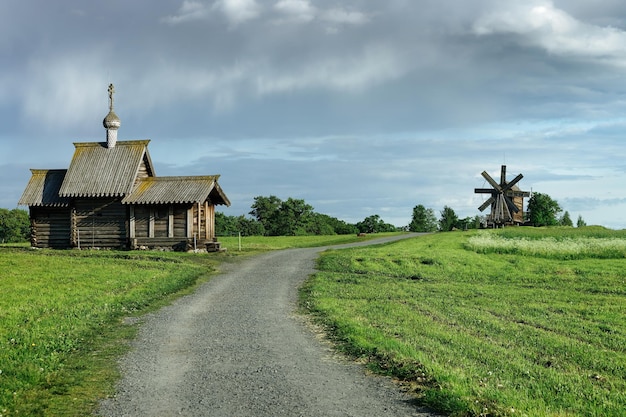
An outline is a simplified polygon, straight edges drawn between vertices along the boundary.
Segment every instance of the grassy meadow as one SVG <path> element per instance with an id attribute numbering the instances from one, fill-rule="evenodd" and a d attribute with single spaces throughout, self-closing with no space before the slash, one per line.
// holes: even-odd
<path id="1" fill-rule="evenodd" d="M 363 360 L 374 370 L 397 377 L 426 404 L 453 416 L 623 416 L 626 409 L 626 232 L 589 227 L 585 228 L 513 228 L 489 231 L 455 232 L 430 235 L 381 246 L 326 251 L 319 260 L 319 271 L 301 291 L 302 305 L 323 323 L 342 350 Z"/>
<path id="2" fill-rule="evenodd" d="M 169 296 L 193 285 L 214 270 L 215 264 L 206 255 L 101 251 L 36 251 L 28 249 L 0 247 L 0 355 L 0 416 L 82 416 L 90 414 L 98 399 L 110 393 L 117 377 L 115 359 L 127 349 L 124 342 L 133 336 L 135 327 L 124 324 L 123 319 L 167 300 Z"/>

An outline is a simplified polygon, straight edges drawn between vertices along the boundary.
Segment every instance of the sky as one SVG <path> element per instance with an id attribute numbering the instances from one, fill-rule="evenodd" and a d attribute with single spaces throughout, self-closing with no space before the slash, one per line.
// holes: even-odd
<path id="1" fill-rule="evenodd" d="M 354 223 L 376 213 L 386 222 L 403 227 L 410 222 L 413 208 L 420 204 L 439 213 L 448 205 L 460 217 L 475 216 L 486 197 L 473 191 L 488 186 L 480 172 L 485 171 L 499 181 L 500 165 L 507 165 L 507 178 L 523 173 L 520 189 L 548 194 L 573 218 L 615 229 L 626 229 L 626 3 L 621 0 L 190 0 L 117 0 L 95 1 L 63 0 L 3 0 L 0 4 L 0 207 L 14 209 L 30 177 L 30 168 L 68 168 L 76 142 L 106 140 L 102 119 L 108 112 L 108 84 L 115 84 L 115 111 L 121 120 L 118 140 L 150 139 L 149 150 L 157 175 L 221 175 L 219 182 L 233 205 L 217 209 L 228 215 L 247 215 L 256 195 L 303 199 L 318 212 Z"/>

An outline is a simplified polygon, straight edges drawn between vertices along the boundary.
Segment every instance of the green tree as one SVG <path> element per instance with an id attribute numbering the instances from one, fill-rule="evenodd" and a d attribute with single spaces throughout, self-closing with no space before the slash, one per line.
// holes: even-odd
<path id="1" fill-rule="evenodd" d="M 562 226 L 568 226 L 573 227 L 573 223 L 571 219 L 570 215 L 568 211 L 565 211 L 559 220 L 559 224 Z"/>
<path id="2" fill-rule="evenodd" d="M 254 202 L 249 213 L 254 219 L 239 220 L 238 226 L 241 230 L 248 229 L 250 233 L 259 231 L 258 223 L 262 226 L 263 234 L 271 236 L 288 235 L 317 235 L 350 234 L 358 232 L 356 226 L 330 216 L 314 212 L 313 207 L 301 199 L 288 198 L 285 202 L 273 195 L 268 197 L 260 196 L 255 197 Z"/>
<path id="3" fill-rule="evenodd" d="M 583 227 L 587 225 L 585 221 L 583 219 L 581 215 L 579 215 L 577 221 L 576 227 Z"/>
<path id="4" fill-rule="evenodd" d="M 529 200 L 527 208 L 528 216 L 530 223 L 535 226 L 554 226 L 559 224 L 557 216 L 562 210 L 557 201 L 552 199 L 549 195 L 541 193 L 534 193 Z"/>
<path id="5" fill-rule="evenodd" d="M 221 212 L 215 211 L 215 232 L 217 236 L 229 236 L 237 234 L 239 232 L 237 229 L 235 218 L 234 216 L 228 216 Z"/>
<path id="6" fill-rule="evenodd" d="M 306 231 L 310 234 L 317 235 L 349 234 L 353 234 L 357 233 L 357 229 L 355 225 L 346 223 L 345 221 L 323 214 L 317 213 L 313 213 Z"/>
<path id="7" fill-rule="evenodd" d="M 272 229 L 271 224 L 282 202 L 278 197 L 272 195 L 268 197 L 258 196 L 254 198 L 254 202 L 251 207 L 249 214 L 262 224 L 266 232 Z"/>
<path id="8" fill-rule="evenodd" d="M 240 215 L 237 218 L 237 224 L 238 228 L 242 235 L 247 236 L 261 236 L 265 234 L 265 229 L 263 225 L 257 220 Z"/>
<path id="9" fill-rule="evenodd" d="M 476 216 L 472 217 L 469 216 L 458 220 L 454 226 L 455 227 L 462 230 L 475 229 L 480 228 L 483 222 L 483 218 L 477 214 Z"/>
<path id="10" fill-rule="evenodd" d="M 301 199 L 288 198 L 286 201 L 280 203 L 278 208 L 270 219 L 269 225 L 266 229 L 269 235 L 278 236 L 286 236 L 307 235 L 307 227 L 313 213 L 313 207 Z"/>
<path id="11" fill-rule="evenodd" d="M 479 215 L 475 215 L 472 222 L 473 224 L 468 228 L 475 229 L 480 229 L 482 226 L 486 221 L 484 216 Z"/>
<path id="12" fill-rule="evenodd" d="M 393 225 L 385 223 L 380 217 L 379 215 L 372 215 L 365 218 L 362 222 L 357 222 L 356 226 L 359 232 L 364 233 L 373 233 L 388 232 L 395 231 L 396 227 Z"/>
<path id="13" fill-rule="evenodd" d="M 307 234 L 312 235 L 333 235 L 337 234 L 332 224 L 332 217 L 322 214 L 316 213 L 312 213 L 307 226 L 306 230 Z"/>
<path id="14" fill-rule="evenodd" d="M 0 208 L 0 243 L 12 243 L 28 241 L 30 229 L 30 224 L 28 212 L 20 209 L 15 209 L 11 210 Z"/>
<path id="15" fill-rule="evenodd" d="M 437 220 L 433 209 L 427 208 L 421 204 L 414 207 L 413 210 L 412 219 L 408 226 L 409 231 L 416 232 L 432 232 L 437 230 Z"/>
<path id="16" fill-rule="evenodd" d="M 243 236 L 264 235 L 265 231 L 262 224 L 256 220 L 251 218 L 247 218 L 243 215 L 237 216 L 228 216 L 220 212 L 216 212 L 215 219 L 216 236 L 229 236 L 238 235 L 240 232 Z"/>
<path id="17" fill-rule="evenodd" d="M 439 220 L 439 231 L 450 231 L 454 228 L 458 226 L 459 219 L 453 209 L 445 205 L 444 208 L 441 212 L 441 216 Z"/>

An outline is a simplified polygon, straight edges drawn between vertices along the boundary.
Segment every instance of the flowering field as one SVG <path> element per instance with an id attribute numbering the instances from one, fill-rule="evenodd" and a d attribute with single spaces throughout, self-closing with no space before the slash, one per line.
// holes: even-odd
<path id="1" fill-rule="evenodd" d="M 522 228 L 518 230 L 505 229 L 480 232 L 468 240 L 467 247 L 479 253 L 486 253 L 514 254 L 559 259 L 582 259 L 586 258 L 615 259 L 626 258 L 626 234 L 622 231 L 612 231 L 601 228 L 590 228 L 586 234 L 580 232 L 585 229 L 559 228 L 551 229 L 548 234 L 545 229 L 534 229 Z"/>
<path id="2" fill-rule="evenodd" d="M 420 237 L 388 245 L 325 252 L 319 263 L 319 271 L 302 290 L 302 304 L 323 323 L 342 349 L 367 361 L 372 368 L 405 381 L 406 386 L 417 394 L 421 402 L 452 416 L 526 416 L 530 417 L 597 416 L 623 416 L 626 409 L 626 261 L 624 249 L 625 233 L 598 228 L 539 229 L 521 227 L 485 232 L 451 232 Z"/>

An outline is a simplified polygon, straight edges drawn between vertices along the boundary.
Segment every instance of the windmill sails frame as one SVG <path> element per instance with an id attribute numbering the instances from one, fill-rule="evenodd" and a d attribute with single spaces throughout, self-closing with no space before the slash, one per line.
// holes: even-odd
<path id="1" fill-rule="evenodd" d="M 485 170 L 481 174 L 492 188 L 475 188 L 475 193 L 490 194 L 490 197 L 478 208 L 481 212 L 491 205 L 491 212 L 488 218 L 488 222 L 498 225 L 502 225 L 514 222 L 514 213 L 520 212 L 520 208 L 515 203 L 513 199 L 521 197 L 529 197 L 531 193 L 512 188 L 523 178 L 523 174 L 518 174 L 514 179 L 509 182 L 506 181 L 506 165 L 501 165 L 500 183 L 496 182 Z"/>

